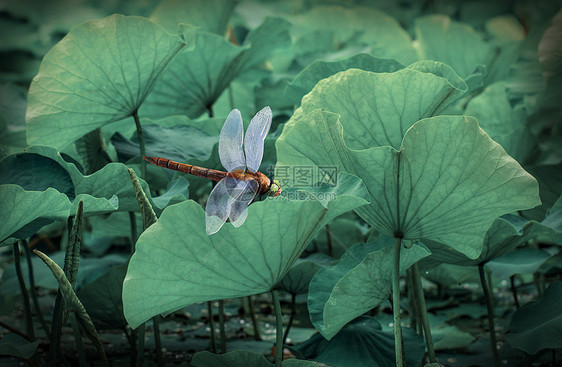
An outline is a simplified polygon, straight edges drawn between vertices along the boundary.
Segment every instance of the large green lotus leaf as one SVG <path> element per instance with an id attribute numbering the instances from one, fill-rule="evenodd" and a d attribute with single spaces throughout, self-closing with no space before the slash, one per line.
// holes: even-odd
<path id="1" fill-rule="evenodd" d="M 507 97 L 505 82 L 497 82 L 487 87 L 482 93 L 470 100 L 465 110 L 465 114 L 477 118 L 481 127 L 513 157 L 518 161 L 522 163 L 536 147 L 537 143 L 533 136 L 526 125 L 527 116 L 522 104 L 512 107 Z"/>
<path id="2" fill-rule="evenodd" d="M 43 60 L 39 72 L 30 85 L 26 117 L 27 123 L 27 136 L 29 144 L 39 143 L 59 147 L 69 144 L 87 133 L 108 123 L 126 118 L 139 108 L 152 88 L 159 75 L 171 59 L 185 45 L 178 36 L 171 35 L 144 17 L 113 15 L 103 19 L 86 22 L 74 28 L 54 47 L 49 51 Z"/>
<path id="3" fill-rule="evenodd" d="M 121 298 L 123 281 L 127 270 L 127 264 L 121 264 L 110 268 L 107 272 L 78 291 L 77 295 L 93 320 L 113 329 L 126 327 L 127 324 L 123 314 L 123 307 Z"/>
<path id="4" fill-rule="evenodd" d="M 359 177 L 365 182 L 371 197 L 370 205 L 356 209 L 357 213 L 377 230 L 389 236 L 402 235 L 404 239 L 411 240 L 427 239 L 444 243 L 471 258 L 477 258 L 481 252 L 483 240 L 487 229 L 498 216 L 520 209 L 530 208 L 540 204 L 537 182 L 512 158 L 480 128 L 475 118 L 464 116 L 439 116 L 421 120 L 407 130 L 399 152 L 390 146 L 376 147 L 363 150 L 351 150 L 344 143 L 344 131 L 338 115 L 324 111 L 318 110 L 306 115 L 290 120 L 276 143 L 278 152 L 278 163 L 276 171 L 285 166 L 331 166 Z"/>
<path id="5" fill-rule="evenodd" d="M 199 27 L 203 30 L 221 35 L 225 34 L 226 28 L 234 7 L 235 2 L 228 0 L 192 0 L 188 1 L 182 0 L 165 0 L 158 5 L 150 17 L 150 20 L 160 25 L 170 33 L 174 33 L 177 31 L 179 22 L 192 25 Z"/>
<path id="6" fill-rule="evenodd" d="M 394 350 L 394 336 L 393 331 L 383 331 L 379 322 L 375 319 L 361 318 L 347 326 L 331 340 L 327 340 L 319 334 L 315 334 L 306 342 L 295 345 L 294 349 L 300 352 L 307 358 L 333 366 L 344 367 L 387 367 L 396 366 Z M 422 358 L 424 351 L 423 340 L 412 329 L 403 327 L 402 331 L 404 343 L 404 347 L 407 352 L 405 362 L 406 366 L 416 366 Z"/>
<path id="7" fill-rule="evenodd" d="M 84 287 L 99 278 L 109 269 L 118 265 L 125 264 L 128 260 L 128 256 L 121 254 L 111 253 L 100 258 L 88 257 L 80 257 L 80 265 L 78 273 L 76 285 L 77 289 Z M 35 256 L 31 256 L 35 285 L 49 290 L 56 290 L 58 286 L 57 280 L 52 275 L 48 267 L 42 266 L 41 260 Z M 4 271 L 2 275 L 2 286 L 1 290 L 3 295 L 8 295 L 21 293 L 21 289 L 14 266 L 9 266 Z M 57 251 L 59 252 L 49 254 L 53 261 L 62 267 L 64 265 L 65 251 Z M 30 285 L 29 272 L 27 262 L 22 261 L 21 266 L 23 276 L 27 287 L 30 289 Z"/>
<path id="8" fill-rule="evenodd" d="M 562 348 L 562 301 L 562 282 L 555 282 L 550 285 L 543 295 L 540 300 L 526 304 L 517 310 L 513 316 L 510 323 L 506 339 L 508 343 L 514 347 L 522 350 L 531 355 L 535 354 L 540 350 Z"/>
<path id="9" fill-rule="evenodd" d="M 384 301 L 389 299 L 391 292 L 392 261 L 387 260 L 393 257 L 394 238 L 381 236 L 375 241 L 367 244 L 361 243 L 354 245 L 344 254 L 339 262 L 334 265 L 320 269 L 313 277 L 309 287 L 308 306 L 311 320 L 316 329 L 329 341 L 349 322 L 375 307 Z M 401 249 L 400 264 L 401 272 L 405 272 L 408 268 L 421 259 L 429 255 L 430 251 L 424 245 L 413 245 L 410 249 Z"/>
<path id="10" fill-rule="evenodd" d="M 220 355 L 211 353 L 207 351 L 198 352 L 193 357 L 191 364 L 194 367 L 273 367 L 274 365 L 267 360 L 263 354 L 251 351 L 241 350 L 237 350 Z M 287 359 L 282 362 L 282 367 L 316 367 L 320 365 L 315 362 L 295 359 Z"/>
<path id="11" fill-rule="evenodd" d="M 295 104 L 299 104 L 304 95 L 310 92 L 319 81 L 340 72 L 351 68 L 380 73 L 389 73 L 405 68 L 401 63 L 391 59 L 382 59 L 374 57 L 368 54 L 361 53 L 345 59 L 333 61 L 316 60 L 298 73 L 287 87 L 285 93 L 290 100 Z"/>
<path id="12" fill-rule="evenodd" d="M 354 149 L 364 149 L 376 146 L 390 145 L 398 149 L 407 130 L 418 120 L 438 114 L 439 110 L 466 91 L 466 85 L 450 68 L 443 64 L 426 62 L 422 64 L 414 64 L 408 68 L 391 73 L 378 73 L 354 69 L 341 72 L 318 82 L 312 91 L 303 98 L 301 107 L 294 113 L 294 120 L 319 108 L 339 114 L 343 125 L 345 142 L 348 147 Z M 433 67 L 434 73 L 426 70 Z M 423 70 L 413 70 L 418 67 Z"/>
<path id="13" fill-rule="evenodd" d="M 429 247 L 432 252 L 432 256 L 422 261 L 426 266 L 430 266 L 443 263 L 455 264 L 465 266 L 474 266 L 485 263 L 509 253 L 521 245 L 531 240 L 539 241 L 545 243 L 562 244 L 562 224 L 561 226 L 562 211 L 557 211 L 542 222 L 530 221 L 526 221 L 522 218 L 511 215 L 507 215 L 502 218 L 497 218 L 486 233 L 480 255 L 474 259 L 444 244 L 427 240 L 423 242 Z"/>
<path id="14" fill-rule="evenodd" d="M 44 191 L 27 191 L 18 185 L 10 184 L 2 184 L 0 188 L 0 199 L 3 207 L 0 213 L 0 243 L 10 237 L 21 238 L 26 238 L 45 225 L 55 220 L 65 220 L 76 212 L 79 201 L 84 201 L 84 214 L 95 215 L 110 212 L 117 210 L 118 204 L 117 196 L 109 199 L 103 198 L 98 198 L 85 194 L 77 195 L 72 203 L 68 196 L 50 187 Z"/>
<path id="15" fill-rule="evenodd" d="M 339 6 L 316 6 L 309 11 L 295 18 L 295 23 L 314 30 L 328 30 L 333 32 L 338 43 L 346 45 L 360 44 L 368 46 L 372 55 L 377 57 L 393 59 L 405 64 L 410 64 L 418 59 L 410 37 L 395 19 L 378 10 L 369 7 L 357 6 L 346 8 Z"/>
<path id="16" fill-rule="evenodd" d="M 304 258 L 299 258 L 279 283 L 278 287 L 292 294 L 300 294 L 307 293 L 310 282 L 316 272 L 323 267 L 329 264 L 334 259 L 326 255 L 320 253 L 316 253 Z"/>
<path id="17" fill-rule="evenodd" d="M 533 274 L 539 267 L 543 263 L 551 256 L 545 251 L 540 249 L 526 248 L 522 248 L 492 260 L 485 265 L 497 279 L 507 279 L 511 276 L 517 274 Z"/>
<path id="18" fill-rule="evenodd" d="M 288 31 L 289 23 L 279 18 L 271 18 L 267 17 L 263 24 L 250 32 L 247 37 L 247 41 L 251 41 L 250 45 L 238 46 L 234 45 L 223 37 L 213 33 L 198 30 L 195 37 L 194 48 L 181 51 L 168 66 L 166 72 L 162 74 L 140 111 L 143 116 L 154 117 L 162 117 L 172 115 L 186 115 L 191 118 L 199 117 L 204 112 L 211 114 L 212 106 L 232 81 L 242 73 L 256 64 L 264 61 L 272 50 L 287 43 L 289 39 Z"/>
<path id="19" fill-rule="evenodd" d="M 111 163 L 107 165 L 100 170 L 90 175 L 82 175 L 76 166 L 72 163 L 66 162 L 58 152 L 53 148 L 45 146 L 34 146 L 26 148 L 26 151 L 50 158 L 58 162 L 69 174 L 72 180 L 76 194 L 87 194 L 97 198 L 105 198 L 109 199 L 115 196 L 119 199 L 119 211 L 139 211 L 136 195 L 127 170 L 127 166 L 120 163 Z M 141 181 L 145 192 L 149 192 L 148 187 L 145 181 Z M 85 205 L 85 212 L 89 209 Z"/>
<path id="20" fill-rule="evenodd" d="M 74 200 L 75 196 L 75 188 L 70 175 L 64 167 L 59 164 L 56 160 L 34 153 L 21 153 L 8 156 L 0 161 L 0 184 L 13 184 L 21 186 L 25 191 L 43 191 L 52 188 L 68 196 L 69 200 Z"/>
<path id="21" fill-rule="evenodd" d="M 428 59 L 442 62 L 447 64 L 453 68 L 462 78 L 467 78 L 475 71 L 478 65 L 485 64 L 491 59 L 492 53 L 492 47 L 484 41 L 483 37 L 479 34 L 469 25 L 453 21 L 448 16 L 442 15 L 430 15 L 424 17 L 418 18 L 415 23 L 415 30 L 417 42 L 416 46 L 418 53 L 419 59 Z"/>
<path id="22" fill-rule="evenodd" d="M 200 205 L 190 200 L 166 208 L 157 222 L 143 232 L 136 244 L 136 250 L 131 259 L 123 289 L 124 312 L 130 326 L 136 327 L 157 314 L 167 313 L 197 302 L 245 296 L 266 292 L 282 279 L 320 228 L 336 216 L 366 203 L 367 192 L 361 181 L 351 175 L 341 174 L 338 182 L 331 192 L 323 192 L 317 195 L 327 198 L 321 202 L 308 197 L 303 200 L 288 200 L 283 196 L 276 199 L 257 202 L 250 206 L 247 219 L 242 227 L 237 229 L 228 223 L 215 235 L 207 236 L 205 232 L 205 214 Z"/>

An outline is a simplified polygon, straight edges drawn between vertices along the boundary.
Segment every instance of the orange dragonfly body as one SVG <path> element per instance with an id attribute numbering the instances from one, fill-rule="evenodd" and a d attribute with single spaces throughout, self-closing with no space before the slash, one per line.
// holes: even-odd
<path id="1" fill-rule="evenodd" d="M 242 226 L 247 216 L 248 207 L 257 194 L 266 194 L 270 196 L 278 196 L 281 192 L 279 181 L 271 180 L 264 174 L 259 171 L 264 149 L 264 140 L 271 126 L 272 114 L 269 107 L 265 107 L 254 116 L 246 132 L 246 137 L 244 138 L 242 119 L 240 113 L 237 109 L 232 110 L 224 124 L 219 137 L 219 157 L 223 166 L 227 171 L 222 171 L 181 163 L 164 158 L 148 156 L 142 157 L 147 161 L 158 166 L 213 180 L 218 182 L 209 195 L 205 209 L 206 217 L 206 230 L 209 235 L 217 232 L 229 218 L 234 227 Z"/>
<path id="2" fill-rule="evenodd" d="M 258 193 L 262 194 L 266 194 L 270 189 L 272 182 L 266 175 L 260 172 L 246 172 L 238 171 L 228 172 L 211 169 L 198 166 L 181 163 L 164 158 L 147 156 L 144 156 L 143 159 L 155 165 L 173 170 L 216 181 L 220 181 L 226 177 L 230 177 L 241 181 L 246 180 L 256 180 L 259 185 Z"/>

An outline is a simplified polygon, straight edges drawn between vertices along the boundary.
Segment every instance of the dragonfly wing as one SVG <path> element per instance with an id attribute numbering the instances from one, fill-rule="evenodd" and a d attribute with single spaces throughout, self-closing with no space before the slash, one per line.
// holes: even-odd
<path id="1" fill-rule="evenodd" d="M 257 172 L 259 169 L 263 155 L 264 145 L 264 140 L 270 129 L 272 120 L 272 112 L 269 105 L 261 110 L 253 117 L 247 130 L 244 142 L 244 146 L 246 159 L 246 166 L 249 171 L 253 172 Z"/>
<path id="2" fill-rule="evenodd" d="M 243 127 L 242 118 L 239 109 L 233 109 L 228 116 L 221 130 L 219 141 L 219 157 L 224 168 L 228 171 L 240 170 L 244 171 L 246 167 L 244 155 L 242 148 L 243 138 Z"/>
<path id="3" fill-rule="evenodd" d="M 233 202 L 231 208 L 229 216 L 230 220 L 234 227 L 240 227 L 245 221 L 248 214 L 248 207 L 257 194 L 259 187 L 259 183 L 255 180 L 250 180 L 240 181 L 244 185 L 240 194 Z"/>
<path id="4" fill-rule="evenodd" d="M 238 180 L 229 177 L 225 177 L 215 186 L 209 195 L 205 209 L 206 219 L 206 231 L 208 235 L 216 233 L 221 228 L 228 218 L 231 210 L 234 199 L 231 194 L 232 187 L 236 187 Z"/>

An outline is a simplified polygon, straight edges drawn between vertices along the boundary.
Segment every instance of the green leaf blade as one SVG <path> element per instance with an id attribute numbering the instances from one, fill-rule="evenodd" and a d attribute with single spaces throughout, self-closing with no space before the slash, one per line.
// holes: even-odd
<path id="1" fill-rule="evenodd" d="M 510 212 L 540 205 L 537 181 L 529 174 L 479 127 L 475 119 L 463 116 L 438 116 L 421 120 L 406 132 L 399 151 L 389 146 L 358 150 L 350 150 L 344 142 L 345 131 L 337 115 L 318 110 L 309 114 L 291 119 L 277 142 L 279 166 L 315 165 L 319 166 L 330 165 L 361 178 L 365 182 L 371 198 L 370 205 L 358 208 L 356 212 L 378 230 L 390 236 L 399 235 L 411 240 L 430 239 L 455 247 L 472 259 L 478 257 L 482 248 L 482 242 L 487 229 L 497 217 Z"/>
<path id="2" fill-rule="evenodd" d="M 129 324 L 135 327 L 157 314 L 166 313 L 196 302 L 238 297 L 256 294 L 268 291 L 287 273 L 290 267 L 299 257 L 319 229 L 335 215 L 341 214 L 367 202 L 365 190 L 359 197 L 353 184 L 348 181 L 346 186 L 335 188 L 336 199 L 324 204 L 316 200 L 287 200 L 282 197 L 255 203 L 250 206 L 248 218 L 242 227 L 236 229 L 228 223 L 215 235 L 207 236 L 205 230 L 205 217 L 203 209 L 196 203 L 190 200 L 166 208 L 156 223 L 146 230 L 137 241 L 136 250 L 131 260 L 123 288 L 124 312 Z"/>
<path id="3" fill-rule="evenodd" d="M 428 72 L 429 65 L 424 64 L 424 70 L 420 71 L 414 69 L 415 65 L 392 73 L 377 73 L 356 69 L 344 71 L 318 82 L 312 91 L 303 98 L 301 107 L 295 112 L 294 119 L 318 109 L 322 109 L 339 114 L 344 130 L 344 139 L 348 147 L 354 149 L 365 149 L 377 146 L 389 145 L 398 150 L 404 134 L 414 123 L 421 119 L 434 116 L 437 111 L 452 100 L 460 93 L 464 93 L 466 87 L 451 70 L 447 78 Z M 432 63 L 433 68 L 449 68 L 438 63 Z"/>
<path id="4" fill-rule="evenodd" d="M 42 62 L 39 72 L 30 86 L 27 112 L 26 113 L 28 144 L 38 143 L 60 147 L 65 146 L 89 132 L 108 123 L 120 120 L 131 115 L 142 103 L 152 88 L 159 74 L 183 45 L 179 37 L 170 35 L 161 28 L 145 18 L 133 16 L 112 15 L 104 19 L 86 22 L 72 29 L 65 38 L 49 51 Z"/>
<path id="5" fill-rule="evenodd" d="M 392 263 L 387 260 L 392 257 L 394 242 L 393 237 L 381 236 L 375 242 L 367 244 L 358 244 L 350 248 L 337 264 L 320 269 L 314 276 L 310 284 L 308 302 L 311 320 L 318 331 L 328 340 L 335 336 L 347 323 L 373 308 L 390 297 L 392 287 L 391 283 Z M 405 272 L 409 267 L 421 259 L 429 255 L 430 251 L 425 246 L 415 245 L 408 249 L 402 249 L 400 263 L 401 272 Z"/>

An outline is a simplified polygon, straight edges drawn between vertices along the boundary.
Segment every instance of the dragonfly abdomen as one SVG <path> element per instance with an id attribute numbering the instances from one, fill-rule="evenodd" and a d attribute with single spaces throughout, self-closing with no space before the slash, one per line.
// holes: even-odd
<path id="1" fill-rule="evenodd" d="M 210 179 L 214 181 L 219 181 L 227 175 L 227 173 L 222 171 L 200 167 L 198 166 L 181 163 L 164 158 L 145 156 L 142 158 L 155 165 L 166 168 L 189 174 L 196 176 L 205 178 Z"/>

